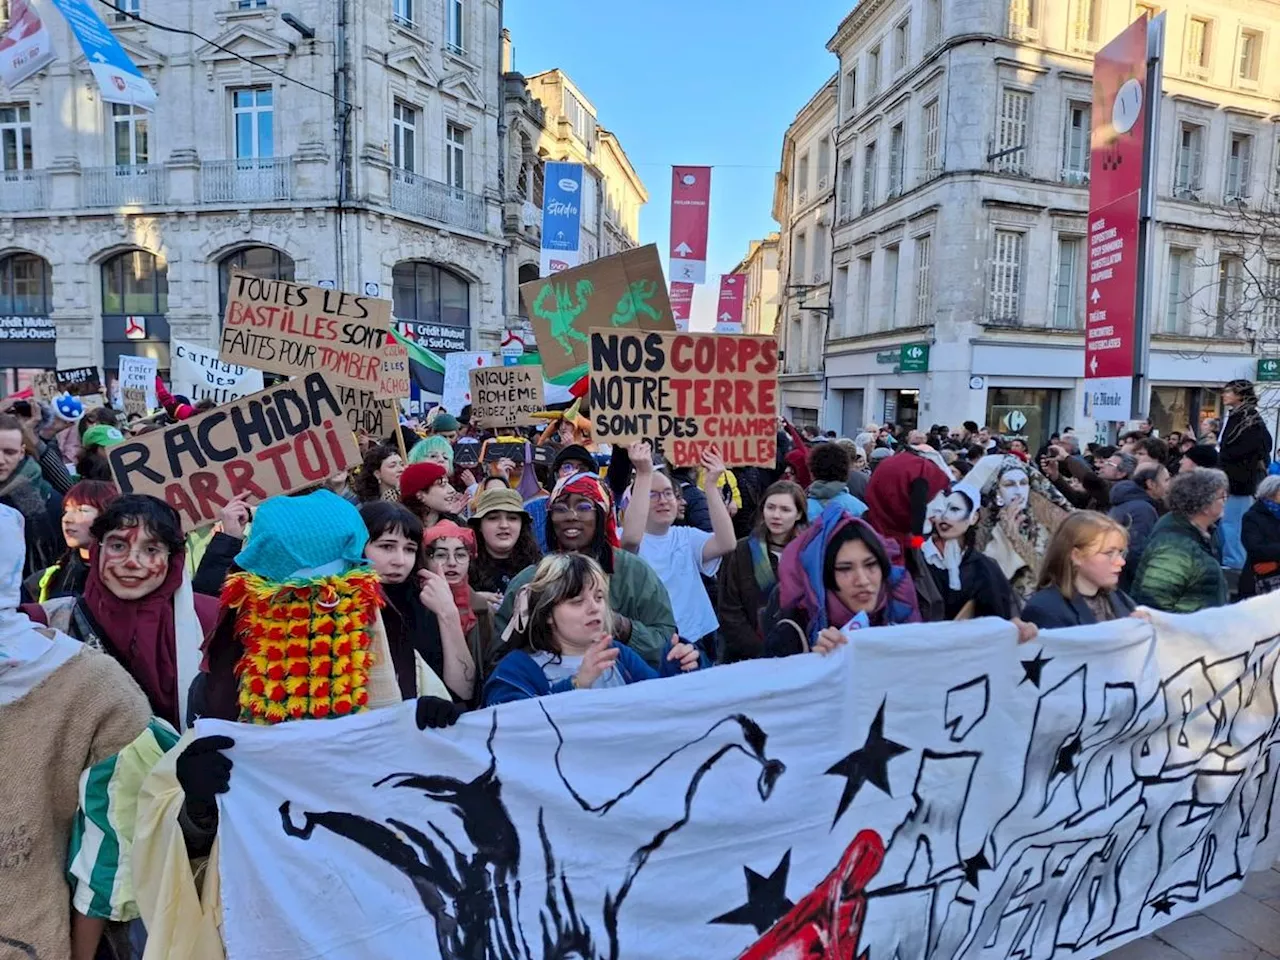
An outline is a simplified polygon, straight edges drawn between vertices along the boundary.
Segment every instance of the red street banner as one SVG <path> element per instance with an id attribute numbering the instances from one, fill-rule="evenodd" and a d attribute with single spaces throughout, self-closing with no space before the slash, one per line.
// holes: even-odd
<path id="1" fill-rule="evenodd" d="M 746 287 L 746 276 L 738 274 L 722 275 L 721 279 L 715 331 L 719 333 L 741 334 L 743 330 L 743 318 Z"/>
<path id="2" fill-rule="evenodd" d="M 1087 395 L 1085 413 L 1097 421 L 1120 421 L 1130 418 L 1137 349 L 1135 326 L 1141 258 L 1139 228 L 1146 147 L 1148 20 L 1144 15 L 1095 55 L 1088 246 L 1089 262 L 1086 291 L 1087 322 L 1085 368 Z"/>
<path id="3" fill-rule="evenodd" d="M 683 282 L 671 282 L 669 296 L 674 321 L 678 330 L 687 332 L 691 313 L 694 284 Z"/>
<path id="4" fill-rule="evenodd" d="M 702 284 L 706 282 L 706 268 L 709 222 L 709 209 L 711 178 L 711 167 L 673 166 L 670 248 L 670 273 L 672 281 Z"/>

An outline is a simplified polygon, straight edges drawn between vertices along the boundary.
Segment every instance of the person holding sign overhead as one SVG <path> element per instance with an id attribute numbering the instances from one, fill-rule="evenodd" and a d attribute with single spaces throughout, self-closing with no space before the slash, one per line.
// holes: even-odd
<path id="1" fill-rule="evenodd" d="M 549 553 L 578 553 L 593 557 L 608 576 L 609 604 L 614 620 L 613 638 L 629 646 L 653 667 L 660 667 L 663 648 L 676 632 L 676 624 L 667 590 L 651 566 L 641 558 L 620 548 L 612 498 L 600 477 L 590 473 L 574 473 L 558 480 L 549 500 L 547 536 Z M 512 580 L 496 617 L 496 633 L 503 636 L 512 619 L 518 594 L 534 578 L 535 568 L 531 565 Z"/>

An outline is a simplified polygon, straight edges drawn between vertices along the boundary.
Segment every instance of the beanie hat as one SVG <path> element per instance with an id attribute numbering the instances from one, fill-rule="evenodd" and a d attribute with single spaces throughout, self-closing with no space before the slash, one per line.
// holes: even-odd
<path id="1" fill-rule="evenodd" d="M 596 460 L 593 454 L 584 446 L 577 444 L 572 444 L 562 448 L 555 458 L 553 465 L 553 472 L 558 474 L 561 467 L 567 462 L 576 462 L 591 465 L 592 469 L 596 468 Z"/>
<path id="2" fill-rule="evenodd" d="M 453 538 L 461 540 L 473 557 L 476 552 L 476 540 L 474 531 L 468 527 L 463 527 L 450 520 L 442 520 L 425 530 L 422 543 L 424 547 L 429 548 L 436 541 L 447 538 Z"/>
<path id="3" fill-rule="evenodd" d="M 529 519 L 529 515 L 525 509 L 523 499 L 517 490 L 508 489 L 490 489 L 485 491 L 478 497 L 471 516 L 473 522 L 478 520 L 490 513 L 499 511 L 520 514 Z"/>
<path id="4" fill-rule="evenodd" d="M 124 443 L 126 439 L 121 431 L 115 427 L 104 424 L 96 424 L 85 431 L 81 439 L 84 447 L 96 446 L 104 448 L 109 448 Z"/>
<path id="5" fill-rule="evenodd" d="M 1184 453 L 1185 457 L 1198 467 L 1214 469 L 1219 468 L 1219 454 L 1215 447 L 1205 444 L 1200 444 L 1193 447 Z"/>
<path id="6" fill-rule="evenodd" d="M 401 477 L 400 484 L 401 501 L 408 503 L 414 501 L 418 493 L 428 489 L 448 476 L 444 467 L 434 462 L 424 461 L 424 462 L 412 464 L 406 468 Z"/>
<path id="7" fill-rule="evenodd" d="M 320 490 L 301 497 L 276 496 L 264 501 L 254 512 L 252 529 L 247 543 L 234 560 L 239 567 L 270 582 L 284 582 L 299 574 L 311 579 L 333 565 L 338 568 L 328 572 L 340 574 L 365 564 L 363 551 L 368 539 L 367 528 L 354 505 L 327 490 Z"/>
<path id="8" fill-rule="evenodd" d="M 446 413 L 441 413 L 433 420 L 430 428 L 433 433 L 440 433 L 459 430 L 460 426 L 458 419 L 453 415 Z"/>

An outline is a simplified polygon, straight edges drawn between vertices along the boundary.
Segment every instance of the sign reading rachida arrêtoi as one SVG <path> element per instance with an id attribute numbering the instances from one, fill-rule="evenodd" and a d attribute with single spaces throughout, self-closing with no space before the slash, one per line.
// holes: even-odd
<path id="1" fill-rule="evenodd" d="M 617 444 L 649 439 L 655 443 L 655 452 L 674 466 L 695 466 L 706 449 L 714 444 L 729 466 L 771 466 L 777 461 L 778 351 L 776 338 L 759 336 L 591 330 L 590 408 L 596 440 Z"/>
<path id="2" fill-rule="evenodd" d="M 314 372 L 323 373 L 329 381 L 376 392 L 380 397 L 393 399 L 382 388 L 385 344 L 390 337 L 391 301 L 279 280 L 269 280 L 234 271 L 231 275 L 219 358 L 274 373 L 299 377 Z"/>
<path id="3" fill-rule="evenodd" d="M 676 329 L 657 247 L 650 244 L 521 285 L 521 295 L 528 310 L 547 379 L 556 385 L 569 385 L 587 374 L 590 357 L 589 331 L 594 328 L 672 331 Z"/>
<path id="4" fill-rule="evenodd" d="M 360 455 L 342 407 L 323 374 L 313 373 L 183 421 L 163 431 L 142 436 L 111 448 L 108 455 L 114 477 L 122 492 L 148 494 L 165 500 L 180 513 L 185 530 L 194 530 L 218 520 L 220 510 L 231 498 L 244 492 L 259 501 L 324 481 L 358 463 Z"/>
<path id="5" fill-rule="evenodd" d="M 470 390 L 472 398 L 472 423 L 479 427 L 528 426 L 539 422 L 533 415 L 545 407 L 542 370 L 540 366 L 519 365 L 515 366 L 500 366 L 472 369 L 470 373 Z"/>

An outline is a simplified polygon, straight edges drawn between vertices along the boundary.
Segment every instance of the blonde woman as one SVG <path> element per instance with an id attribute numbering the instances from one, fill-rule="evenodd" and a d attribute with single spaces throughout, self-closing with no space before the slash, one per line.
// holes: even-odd
<path id="1" fill-rule="evenodd" d="M 1122 525 L 1102 514 L 1089 511 L 1072 513 L 1062 524 L 1047 546 L 1038 581 L 1038 591 L 1029 599 L 1022 612 L 1023 619 L 1043 629 L 1095 624 L 1131 616 L 1136 604 L 1118 586 L 1128 546 L 1128 532 Z"/>
<path id="2" fill-rule="evenodd" d="M 484 707 L 581 689 L 604 689 L 700 669 L 703 663 L 699 649 L 674 637 L 661 654 L 661 671 L 651 668 L 636 652 L 613 638 L 613 618 L 609 605 L 607 579 L 599 563 L 584 554 L 560 553 L 546 556 L 537 567 L 513 619 L 504 655 L 484 685 Z"/>

